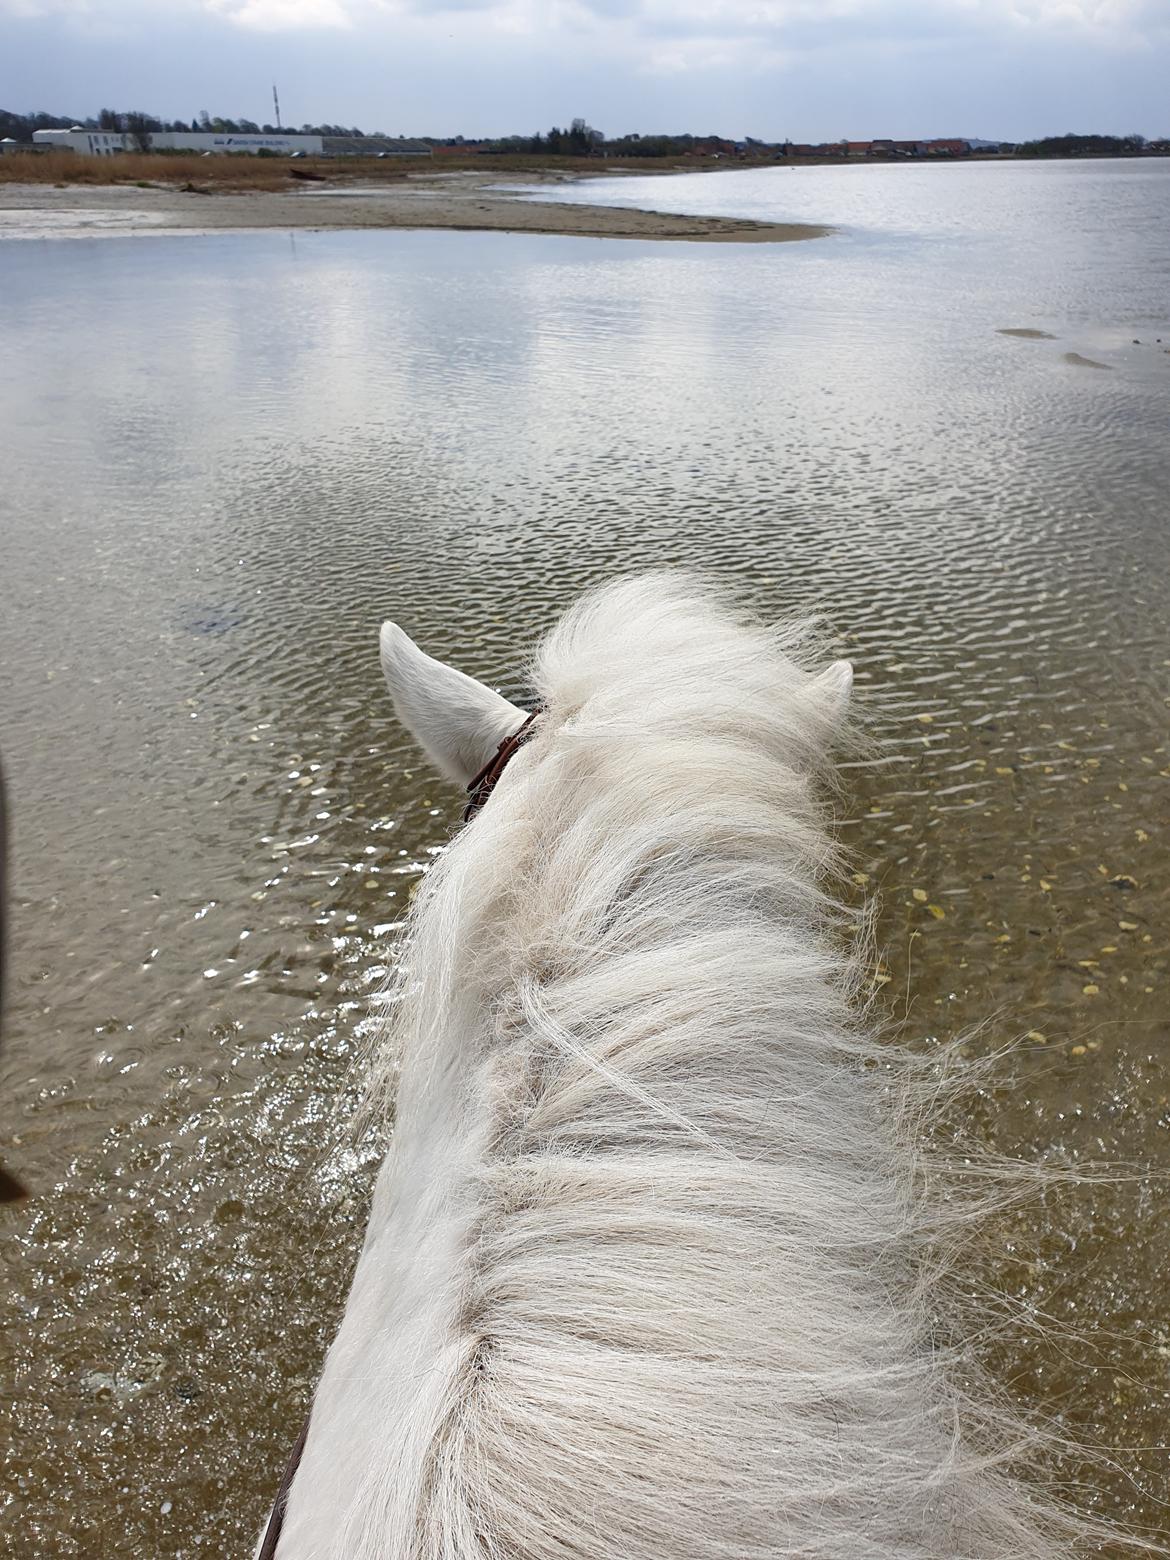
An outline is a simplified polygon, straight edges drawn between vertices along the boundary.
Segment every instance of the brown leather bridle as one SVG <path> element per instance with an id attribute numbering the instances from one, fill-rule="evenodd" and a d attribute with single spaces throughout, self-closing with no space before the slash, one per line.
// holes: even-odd
<path id="1" fill-rule="evenodd" d="M 0 1025 L 3 1020 L 4 990 L 8 959 L 7 932 L 7 820 L 8 814 L 4 776 L 0 768 Z M 27 1195 L 26 1187 L 0 1163 L 0 1203 L 17 1202 Z"/>
<path id="2" fill-rule="evenodd" d="M 540 708 L 536 708 L 516 731 L 501 742 L 494 755 L 473 778 L 466 788 L 470 799 L 463 815 L 465 823 L 470 821 L 484 806 L 508 763 L 518 750 L 533 734 L 533 727 L 541 712 Z"/>
<path id="3" fill-rule="evenodd" d="M 271 1509 L 269 1519 L 256 1560 L 274 1560 L 283 1525 L 285 1511 L 294 1476 L 298 1469 L 306 1442 L 310 1423 L 310 1415 L 307 1413 L 287 1463 L 276 1498 Z"/>

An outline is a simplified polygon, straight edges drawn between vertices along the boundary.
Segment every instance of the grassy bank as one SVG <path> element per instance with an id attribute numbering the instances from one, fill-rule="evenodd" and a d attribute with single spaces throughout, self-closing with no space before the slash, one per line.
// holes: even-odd
<path id="1" fill-rule="evenodd" d="M 98 185 L 157 184 L 172 187 L 189 183 L 214 190 L 284 190 L 300 182 L 290 176 L 292 169 L 321 172 L 321 164 L 335 173 L 336 165 L 320 160 L 300 160 L 274 159 L 226 155 L 207 158 L 196 154 L 124 153 L 108 158 L 89 157 L 62 150 L 39 154 L 11 155 L 0 158 L 0 184 Z"/>
<path id="2" fill-rule="evenodd" d="M 334 158 L 268 158 L 243 155 L 209 156 L 164 152 L 124 153 L 108 158 L 86 157 L 66 150 L 0 158 L 0 183 L 30 183 L 59 185 L 160 184 L 174 187 L 189 183 L 212 190 L 283 190 L 321 179 L 334 183 L 402 182 L 405 178 L 470 172 L 490 177 L 574 175 L 634 170 L 643 172 L 670 171 L 684 167 L 693 169 L 724 164 L 697 159 L 643 159 L 627 162 L 517 155 L 513 156 L 428 159 Z"/>
<path id="3" fill-rule="evenodd" d="M 206 191 L 293 191 L 307 181 L 396 183 L 411 177 L 429 179 L 448 174 L 473 173 L 488 179 L 524 178 L 545 180 L 572 177 L 707 171 L 717 169 L 784 165 L 773 158 L 735 160 L 695 157 L 607 159 L 515 155 L 396 159 L 368 158 L 272 158 L 243 155 L 208 156 L 167 152 L 124 153 L 108 158 L 87 157 L 66 150 L 0 157 L 0 184 L 91 185 L 156 185 L 179 189 L 187 184 Z M 793 165 L 844 159 L 802 159 Z"/>
<path id="4" fill-rule="evenodd" d="M 431 158 L 298 158 L 158 152 L 122 153 L 110 158 L 87 157 L 65 150 L 0 156 L 0 185 L 25 184 L 64 186 L 146 185 L 169 188 L 191 187 L 201 192 L 294 191 L 308 182 L 393 184 L 410 178 L 436 180 L 450 174 L 476 174 L 484 180 L 519 178 L 544 182 L 570 178 L 662 174 L 766 167 L 797 168 L 821 165 L 861 167 L 878 163 L 911 166 L 907 159 L 837 156 L 698 157 L 582 158 L 529 154 L 442 156 Z M 966 157 L 925 159 L 916 166 L 1011 160 L 997 154 L 976 153 Z"/>

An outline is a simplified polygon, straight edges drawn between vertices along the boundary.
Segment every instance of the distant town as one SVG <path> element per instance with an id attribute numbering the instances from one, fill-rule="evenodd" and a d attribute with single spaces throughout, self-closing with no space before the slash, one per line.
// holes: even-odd
<path id="1" fill-rule="evenodd" d="M 1170 139 L 1070 133 L 1021 143 L 974 138 L 836 140 L 818 142 L 768 141 L 748 136 L 738 140 L 716 135 L 628 133 L 611 139 L 579 118 L 543 133 L 492 138 L 395 136 L 333 124 L 289 126 L 212 116 L 203 110 L 190 121 L 161 119 L 144 112 L 103 109 L 94 117 L 0 111 L 0 154 L 25 155 L 62 149 L 86 156 L 110 156 L 122 153 L 248 153 L 265 156 L 470 158 L 515 155 L 600 159 L 681 158 L 752 161 L 947 160 L 976 157 L 1133 157 L 1170 155 Z"/>

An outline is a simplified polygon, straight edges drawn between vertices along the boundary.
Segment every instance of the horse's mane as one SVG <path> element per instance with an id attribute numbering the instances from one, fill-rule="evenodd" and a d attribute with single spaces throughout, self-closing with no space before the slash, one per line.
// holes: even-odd
<path id="1" fill-rule="evenodd" d="M 997 1175 L 964 1183 L 929 1146 L 931 1114 L 950 1087 L 930 1064 L 875 1036 L 853 1000 L 859 985 L 857 922 L 838 902 L 822 787 L 838 714 L 810 667 L 817 636 L 805 621 L 767 629 L 738 618 L 717 591 L 682 576 L 627 579 L 584 598 L 539 645 L 530 678 L 547 713 L 486 807 L 432 869 L 410 915 L 396 996 L 398 1048 L 384 1042 L 375 1059 L 375 1094 L 392 1095 L 401 1055 L 403 1093 L 433 1083 L 438 1056 L 453 1057 L 475 1139 L 472 1170 L 457 1186 L 459 1266 L 435 1305 L 445 1307 L 444 1378 L 384 1500 L 411 1503 L 407 1560 L 776 1560 L 908 1560 L 1032 1560 L 1070 1554 L 1097 1532 L 1015 1475 L 1039 1440 L 993 1394 L 964 1340 L 962 1247 Z"/>

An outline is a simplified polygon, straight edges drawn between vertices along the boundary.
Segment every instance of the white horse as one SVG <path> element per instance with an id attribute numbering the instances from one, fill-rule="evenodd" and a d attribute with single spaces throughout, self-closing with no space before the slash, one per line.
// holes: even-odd
<path id="1" fill-rule="evenodd" d="M 922 1071 L 868 1034 L 850 1006 L 859 973 L 828 885 L 833 854 L 817 789 L 852 686 L 847 662 L 809 671 L 807 625 L 768 630 L 742 621 L 717 592 L 684 576 L 654 575 L 616 582 L 577 603 L 539 646 L 531 676 L 542 710 L 490 798 L 426 878 L 407 924 L 394 1030 L 374 1060 L 377 1090 L 396 1120 L 346 1311 L 324 1367 L 279 1540 L 279 1560 L 1026 1560 L 1070 1554 L 1086 1529 L 1008 1471 L 1021 1452 L 1021 1427 L 992 1402 L 943 1301 L 971 1205 L 944 1195 L 915 1134 Z M 398 715 L 443 774 L 466 786 L 528 713 L 419 650 L 399 627 L 384 625 L 380 655 Z"/>

